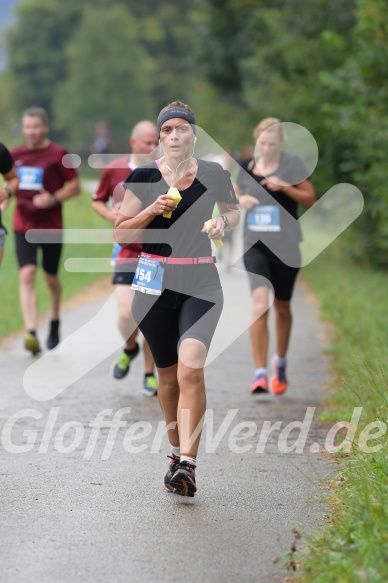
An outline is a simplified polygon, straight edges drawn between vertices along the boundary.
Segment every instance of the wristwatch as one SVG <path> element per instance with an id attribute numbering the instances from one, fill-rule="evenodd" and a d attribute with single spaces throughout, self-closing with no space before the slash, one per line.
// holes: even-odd
<path id="1" fill-rule="evenodd" d="M 13 193 L 12 194 L 12 190 L 7 186 L 3 186 L 3 188 L 7 194 L 8 198 L 11 198 Z"/>
<path id="2" fill-rule="evenodd" d="M 225 215 L 221 215 L 221 217 L 223 220 L 224 224 L 224 228 L 228 227 L 229 225 L 229 221 L 227 216 Z"/>

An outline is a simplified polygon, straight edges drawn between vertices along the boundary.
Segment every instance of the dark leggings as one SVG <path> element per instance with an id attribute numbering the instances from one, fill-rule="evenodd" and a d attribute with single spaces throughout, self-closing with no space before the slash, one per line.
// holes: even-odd
<path id="1" fill-rule="evenodd" d="M 154 302 L 140 292 L 136 292 L 132 307 L 132 313 L 134 318 L 150 347 L 157 367 L 164 368 L 174 365 L 178 362 L 178 352 L 180 344 L 184 339 L 191 338 L 201 341 L 208 350 L 222 311 L 223 303 L 223 293 L 221 287 L 198 297 L 193 297 L 179 293 L 174 293 L 172 307 L 166 307 L 166 302 Z"/>

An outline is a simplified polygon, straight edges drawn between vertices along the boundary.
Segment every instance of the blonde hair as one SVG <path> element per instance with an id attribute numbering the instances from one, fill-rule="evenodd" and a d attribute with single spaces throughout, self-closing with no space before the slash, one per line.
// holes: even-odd
<path id="1" fill-rule="evenodd" d="M 268 117 L 260 121 L 260 123 L 255 127 L 253 135 L 256 142 L 261 133 L 267 130 L 270 132 L 276 133 L 280 141 L 283 142 L 285 139 L 285 133 L 283 127 L 279 118 L 272 117 Z M 271 129 L 270 130 L 271 126 L 276 126 Z"/>

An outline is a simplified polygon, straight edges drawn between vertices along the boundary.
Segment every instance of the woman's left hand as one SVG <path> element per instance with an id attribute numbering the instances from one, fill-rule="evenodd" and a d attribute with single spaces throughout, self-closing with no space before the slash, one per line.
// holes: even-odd
<path id="1" fill-rule="evenodd" d="M 266 186 L 271 190 L 275 192 L 281 191 L 285 192 L 285 188 L 286 188 L 291 185 L 287 183 L 281 179 L 275 176 L 273 176 L 270 180 L 266 178 L 260 181 L 260 185 Z"/>
<path id="2" fill-rule="evenodd" d="M 209 239 L 223 239 L 224 235 L 224 220 L 220 217 L 216 217 L 212 219 L 211 218 L 211 222 L 208 228 L 204 226 L 201 232 L 208 234 Z"/>

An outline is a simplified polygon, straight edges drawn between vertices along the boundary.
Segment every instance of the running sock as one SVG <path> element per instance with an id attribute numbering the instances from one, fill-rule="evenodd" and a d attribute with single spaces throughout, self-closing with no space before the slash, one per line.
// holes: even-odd
<path id="1" fill-rule="evenodd" d="M 276 353 L 275 356 L 275 361 L 277 366 L 283 368 L 286 366 L 286 358 L 284 357 L 279 357 Z"/>
<path id="2" fill-rule="evenodd" d="M 36 337 L 36 331 L 34 330 L 29 330 L 28 333 L 35 337 Z"/>
<path id="3" fill-rule="evenodd" d="M 255 371 L 255 377 L 257 377 L 261 375 L 267 375 L 267 368 L 262 367 L 260 368 L 256 368 Z"/>
<path id="4" fill-rule="evenodd" d="M 132 349 L 130 349 L 124 348 L 124 353 L 128 355 L 130 357 L 132 357 L 137 354 L 138 350 L 138 346 L 136 344 L 135 347 Z"/>
<path id="5" fill-rule="evenodd" d="M 149 373 L 145 373 L 144 377 L 145 375 L 145 379 L 146 378 L 155 376 L 153 372 Z"/>
<path id="6" fill-rule="evenodd" d="M 178 447 L 173 446 L 170 444 L 171 453 L 173 453 L 175 457 L 180 457 L 180 449 L 179 445 Z"/>
<path id="7" fill-rule="evenodd" d="M 182 464 L 184 461 L 189 463 L 195 467 L 196 467 L 197 463 L 196 464 L 196 459 L 191 457 L 185 456 L 181 456 L 180 460 Z"/>

